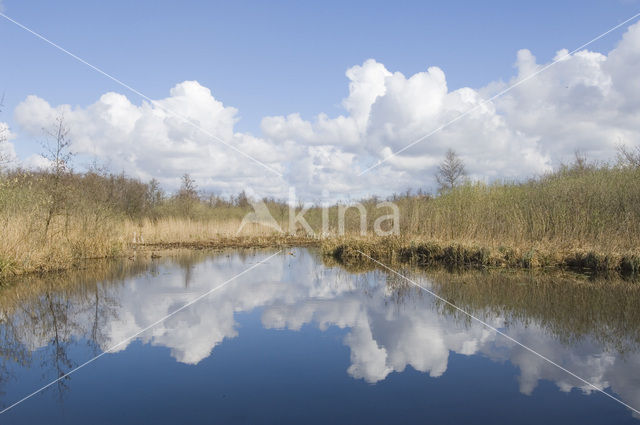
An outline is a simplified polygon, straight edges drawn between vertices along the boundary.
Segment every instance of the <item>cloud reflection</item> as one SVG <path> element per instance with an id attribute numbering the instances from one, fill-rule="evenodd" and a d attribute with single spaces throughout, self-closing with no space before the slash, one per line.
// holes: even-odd
<path id="1" fill-rule="evenodd" d="M 180 363 L 195 364 L 214 354 L 216 346 L 241 334 L 234 315 L 259 310 L 264 328 L 298 331 L 307 324 L 323 330 L 333 326 L 347 330 L 343 341 L 350 351 L 350 363 L 346 371 L 353 378 L 376 384 L 392 373 L 404 371 L 408 366 L 432 377 L 442 376 L 447 370 L 450 353 L 484 356 L 498 362 L 509 362 L 519 369 L 519 390 L 530 395 L 541 380 L 553 381 L 562 392 L 577 389 L 589 394 L 593 389 L 559 369 L 480 324 L 445 312 L 430 295 L 408 286 L 386 284 L 387 276 L 380 271 L 352 274 L 342 269 L 324 266 L 314 253 L 297 249 L 295 256 L 285 255 L 276 257 L 141 335 L 140 339 L 145 343 L 170 349 L 171 356 Z M 110 300 L 109 311 L 100 324 L 100 349 L 105 350 L 141 330 L 268 255 L 258 253 L 249 256 L 234 254 L 160 265 L 151 273 L 138 274 L 117 285 L 101 284 L 102 298 Z M 610 388 L 631 406 L 640 406 L 640 353 L 636 350 L 619 352 L 587 334 L 569 344 L 549 330 L 551 326 L 531 317 L 517 318 L 515 314 L 495 308 L 484 308 L 482 319 L 602 389 Z M 64 328 L 65 335 L 89 335 L 88 329 L 97 325 L 93 309 L 82 304 L 93 298 L 85 296 L 66 302 L 66 313 L 73 316 L 73 327 Z M 21 333 L 18 337 L 30 350 L 51 345 L 52 333 L 40 320 L 38 327 Z M 412 276 L 426 286 L 434 288 L 435 282 L 423 276 Z M 27 323 L 25 317 L 13 323 Z M 128 346 L 123 344 L 117 350 L 125 350 Z"/>

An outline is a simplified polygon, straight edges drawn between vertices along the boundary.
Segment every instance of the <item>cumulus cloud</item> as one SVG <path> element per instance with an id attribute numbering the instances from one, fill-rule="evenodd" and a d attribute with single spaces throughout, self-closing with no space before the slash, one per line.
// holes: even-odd
<path id="1" fill-rule="evenodd" d="M 525 83 L 520 85 L 495 101 L 496 108 L 515 131 L 528 135 L 538 142 L 540 150 L 556 160 L 565 160 L 576 150 L 584 151 L 594 158 L 603 160 L 610 159 L 617 145 L 621 144 L 636 145 L 640 142 L 640 104 L 638 100 L 640 80 L 640 23 L 629 28 L 617 46 L 608 55 L 587 51 L 580 51 L 558 63 Z M 516 64 L 518 75 L 509 83 L 514 83 L 541 68 L 544 64 L 538 64 L 532 53 L 522 49 L 518 54 Z M 503 84 L 495 84 L 487 88 L 486 93 L 502 88 Z M 554 59 L 561 59 L 567 55 L 567 50 L 560 50 Z"/>
<path id="2" fill-rule="evenodd" d="M 73 149 L 76 153 L 106 161 L 111 168 L 145 179 L 156 177 L 170 185 L 183 173 L 190 172 L 201 186 L 236 192 L 247 186 L 257 186 L 269 194 L 269 188 L 282 183 L 279 177 L 234 152 L 210 136 L 212 135 L 233 145 L 278 171 L 282 171 L 282 165 L 286 157 L 283 149 L 267 145 L 265 140 L 234 132 L 234 126 L 237 120 L 237 109 L 224 105 L 213 97 L 210 90 L 193 81 L 185 81 L 171 89 L 170 96 L 152 103 L 145 102 L 136 106 L 124 95 L 110 92 L 105 94 L 95 103 L 85 108 L 73 108 L 68 105 L 52 106 L 43 99 L 33 95 L 26 98 L 15 110 L 15 119 L 22 129 L 33 136 L 42 134 L 42 128 L 51 125 L 57 115 L 62 114 L 69 129 Z M 195 126 L 168 111 L 174 112 L 189 119 Z"/>
<path id="3" fill-rule="evenodd" d="M 25 160 L 21 161 L 21 165 L 26 168 L 30 170 L 38 170 L 36 171 L 45 170 L 50 170 L 54 167 L 54 162 L 43 156 L 38 154 L 33 154 L 26 158 Z"/>
<path id="4" fill-rule="evenodd" d="M 225 193 L 251 188 L 255 194 L 285 196 L 287 185 L 294 185 L 306 200 L 315 200 L 327 189 L 337 197 L 361 196 L 374 193 L 386 194 L 412 187 L 433 187 L 436 167 L 448 148 L 453 148 L 461 155 L 472 178 L 487 180 L 498 178 L 516 179 L 547 171 L 579 150 L 595 159 L 612 160 L 617 144 L 640 145 L 640 23 L 629 27 L 616 47 L 606 54 L 584 50 L 567 57 L 567 50 L 560 50 L 556 57 L 560 62 L 491 102 L 483 100 L 544 67 L 528 49 L 517 52 L 516 75 L 508 82 L 497 81 L 478 89 L 466 87 L 449 91 L 445 73 L 435 65 L 411 76 L 389 70 L 382 64 L 372 59 L 348 69 L 349 94 L 342 102 L 344 114 L 334 117 L 321 113 L 309 121 L 296 112 L 283 116 L 265 116 L 261 122 L 261 134 L 257 136 L 235 131 L 239 111 L 216 100 L 209 89 L 194 81 L 185 81 L 172 88 L 167 98 L 151 103 L 134 104 L 123 94 L 108 93 L 88 107 L 53 106 L 37 96 L 28 96 L 15 110 L 16 121 L 24 132 L 34 135 L 63 111 L 71 129 L 75 151 L 104 160 L 112 167 L 146 179 L 156 177 L 166 184 L 175 186 L 181 173 L 190 172 L 202 187 Z M 360 172 L 471 110 L 468 114 L 362 176 Z M 282 179 L 216 141 L 216 136 L 281 173 Z M 186 116 L 206 131 L 200 131 L 164 109 Z"/>

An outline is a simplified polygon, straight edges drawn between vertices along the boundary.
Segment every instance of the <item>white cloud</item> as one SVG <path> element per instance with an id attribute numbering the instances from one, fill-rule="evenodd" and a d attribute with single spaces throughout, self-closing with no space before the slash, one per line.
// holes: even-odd
<path id="1" fill-rule="evenodd" d="M 157 101 L 157 107 L 145 101 L 142 105 L 135 105 L 124 95 L 110 92 L 105 94 L 95 103 L 85 108 L 73 108 L 68 105 L 51 106 L 45 100 L 33 95 L 26 98 L 15 110 L 15 119 L 22 129 L 34 136 L 40 136 L 43 128 L 54 122 L 56 116 L 62 113 L 69 128 L 72 148 L 76 153 L 106 161 L 115 172 L 121 170 L 146 180 L 155 177 L 169 184 L 175 183 L 181 174 L 189 171 L 202 188 L 210 187 L 231 192 L 238 192 L 246 186 L 259 187 L 264 194 L 270 194 L 272 188 L 282 184 L 281 179 L 258 165 L 238 155 L 211 137 L 165 110 L 173 111 L 188 118 L 207 132 L 231 144 L 275 169 L 283 171 L 282 166 L 286 157 L 283 149 L 267 145 L 267 141 L 244 134 L 234 132 L 234 125 L 237 120 L 237 109 L 227 107 L 213 97 L 210 90 L 193 81 L 186 81 L 171 89 L 169 97 Z"/>
<path id="2" fill-rule="evenodd" d="M 32 170 L 51 170 L 54 164 L 52 161 L 38 154 L 33 154 L 28 157 L 24 160 L 23 160 L 21 165 L 26 168 Z"/>
<path id="3" fill-rule="evenodd" d="M 16 136 L 10 130 L 8 124 L 0 121 L 0 166 L 16 163 L 17 158 L 14 147 L 10 140 Z"/>
<path id="4" fill-rule="evenodd" d="M 575 150 L 581 150 L 594 158 L 602 160 L 611 159 L 617 145 L 622 143 L 637 147 L 640 142 L 640 22 L 629 27 L 616 47 L 606 55 L 594 52 L 581 51 L 564 60 L 496 100 L 496 107 L 514 130 L 528 135 L 538 140 L 541 150 L 556 160 L 567 160 Z M 537 63 L 535 57 L 526 49 L 518 53 L 517 65 L 518 75 L 512 83 L 545 65 Z M 496 90 L 501 86 L 497 84 L 488 88 L 487 93 Z M 556 58 L 564 57 L 567 50 L 558 52 Z"/>
<path id="5" fill-rule="evenodd" d="M 350 93 L 343 103 L 350 114 L 332 119 L 320 114 L 314 122 L 303 121 L 298 115 L 265 118 L 262 123 L 263 134 L 269 139 L 279 141 L 294 140 L 307 145 L 326 145 L 357 155 L 353 168 L 361 168 L 386 157 L 480 103 L 482 99 L 475 90 L 466 87 L 449 93 L 444 74 L 437 66 L 407 78 L 400 73 L 390 73 L 382 64 L 370 60 L 347 71 L 347 76 L 351 79 Z M 369 182 L 381 181 L 380 177 L 392 175 L 392 179 L 384 180 L 384 185 L 395 184 L 394 191 L 409 186 L 418 187 L 432 182 L 435 169 L 447 147 L 453 147 L 462 154 L 472 174 L 478 177 L 516 177 L 549 169 L 550 159 L 539 151 L 535 139 L 511 130 L 492 105 L 484 105 L 460 121 L 416 145 L 404 154 L 393 158 L 386 164 L 377 168 L 367 177 Z M 367 89 L 369 96 L 362 95 Z M 355 178 L 346 181 L 359 181 Z"/>
<path id="6" fill-rule="evenodd" d="M 372 193 L 386 194 L 412 187 L 433 187 L 433 174 L 446 149 L 453 148 L 462 156 L 472 177 L 480 179 L 519 178 L 546 171 L 561 161 L 567 161 L 578 148 L 594 159 L 608 160 L 613 158 L 617 144 L 639 145 L 640 139 L 640 23 L 629 27 L 616 48 L 607 54 L 584 50 L 570 56 L 492 102 L 483 104 L 483 100 L 505 88 L 507 83 L 497 81 L 477 90 L 467 87 L 449 91 L 444 72 L 436 66 L 410 76 L 387 70 L 383 64 L 370 59 L 347 70 L 349 93 L 342 103 L 345 113 L 334 118 L 322 113 L 309 121 L 295 113 L 284 116 L 266 116 L 261 123 L 262 134 L 257 137 L 235 131 L 238 110 L 215 99 L 209 89 L 192 80 L 180 83 L 170 91 L 170 96 L 158 101 L 162 108 L 146 103 L 137 106 L 122 94 L 108 93 L 87 108 L 72 108 L 68 105 L 52 106 L 36 96 L 30 96 L 16 108 L 16 120 L 23 131 L 35 135 L 60 112 L 64 111 L 71 129 L 75 149 L 82 154 L 106 160 L 115 171 L 122 170 L 145 179 L 157 176 L 164 183 L 175 185 L 181 173 L 191 172 L 201 187 L 229 193 L 249 186 L 259 195 L 286 195 L 286 184 L 296 185 L 298 194 L 309 200 L 317 200 L 324 188 L 341 197 L 356 197 Z M 180 120 L 164 112 L 164 107 L 188 117 L 210 132 L 284 174 L 281 179 Z M 472 108 L 472 112 L 361 177 L 360 172 Z M 528 50 L 520 50 L 516 61 L 517 75 L 508 83 L 514 83 L 543 67 Z M 566 50 L 560 50 L 555 58 L 566 56 Z"/>

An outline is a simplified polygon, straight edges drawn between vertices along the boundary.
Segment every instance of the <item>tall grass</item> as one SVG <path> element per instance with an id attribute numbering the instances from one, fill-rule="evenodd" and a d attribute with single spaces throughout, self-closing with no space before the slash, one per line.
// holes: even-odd
<path id="1" fill-rule="evenodd" d="M 377 208 L 378 198 L 361 201 L 366 213 L 366 237 L 360 236 L 360 211 L 355 208 L 347 209 L 343 236 L 339 234 L 338 218 L 341 207 L 336 205 L 329 208 L 328 234 L 324 234 L 321 207 L 311 208 L 304 216 L 315 232 L 325 240 L 325 252 L 348 258 L 358 247 L 378 256 L 385 254 L 412 261 L 531 267 L 542 265 L 591 265 L 595 268 L 626 268 L 636 272 L 640 267 L 640 168 L 631 166 L 587 165 L 581 164 L 521 183 L 502 182 L 490 184 L 468 183 L 435 197 L 420 193 L 399 195 L 388 198 L 399 207 L 400 235 L 393 238 L 378 238 L 373 233 L 373 221 L 390 210 Z M 141 246 L 185 245 L 228 246 L 310 243 L 318 243 L 319 238 L 308 236 L 301 228 L 289 229 L 289 206 L 281 201 L 265 198 L 265 204 L 286 234 L 258 225 L 248 225 L 238 232 L 243 217 L 253 210 L 244 193 L 230 199 L 182 191 L 174 196 L 165 196 L 157 186 L 123 176 L 95 172 L 58 175 L 16 171 L 0 175 L 0 276 L 68 268 L 85 258 L 109 257 L 124 255 Z"/>
<path id="2" fill-rule="evenodd" d="M 0 225 L 2 232 L 0 239 L 0 276 L 20 273 L 26 271 L 44 271 L 67 268 L 83 258 L 115 256 L 123 251 L 125 245 L 119 231 L 122 217 L 98 200 L 87 197 L 65 181 L 60 193 L 64 193 L 64 199 L 53 199 L 51 188 L 52 183 L 51 176 L 22 173 L 14 173 L 0 179 Z"/>
<path id="3" fill-rule="evenodd" d="M 464 185 L 434 199 L 408 198 L 400 203 L 403 214 L 402 227 L 403 233 L 438 240 L 474 241 L 493 246 L 519 246 L 535 244 L 551 244 L 559 248 L 583 246 L 611 250 L 625 250 L 640 246 L 640 168 L 629 168 L 603 166 L 584 169 L 568 169 L 520 184 L 497 183 L 490 185 L 479 183 Z"/>
<path id="4" fill-rule="evenodd" d="M 522 183 L 467 183 L 435 198 L 420 196 L 406 196 L 395 199 L 401 213 L 401 233 L 399 237 L 387 238 L 366 237 L 362 238 L 349 237 L 324 242 L 324 252 L 348 263 L 363 261 L 360 251 L 379 259 L 407 261 L 424 264 L 437 263 L 452 265 L 505 266 L 514 267 L 565 266 L 595 270 L 616 270 L 634 274 L 640 272 L 640 167 L 599 165 L 565 167 L 554 173 Z"/>

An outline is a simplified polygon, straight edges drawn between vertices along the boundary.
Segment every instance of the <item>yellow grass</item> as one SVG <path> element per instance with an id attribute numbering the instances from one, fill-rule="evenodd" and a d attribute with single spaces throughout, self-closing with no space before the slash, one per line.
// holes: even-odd
<path id="1" fill-rule="evenodd" d="M 215 220 L 193 220 L 186 218 L 168 217 L 155 220 L 145 219 L 138 221 L 127 220 L 123 228 L 124 234 L 131 237 L 131 242 L 135 242 L 147 244 L 155 244 L 185 242 L 199 242 L 208 241 L 220 238 L 239 237 L 250 237 L 271 236 L 277 233 L 273 229 L 264 226 L 245 225 L 239 233 L 241 220 L 231 219 L 225 221 Z"/>
<path id="2" fill-rule="evenodd" d="M 2 216 L 4 230 L 0 239 L 0 277 L 35 272 L 42 272 L 67 269 L 76 266 L 83 260 L 93 258 L 111 258 L 121 256 L 131 256 L 134 252 L 183 246 L 195 248 L 238 247 L 258 247 L 288 245 L 307 245 L 316 241 L 312 237 L 280 234 L 271 229 L 256 225 L 247 225 L 239 232 L 241 220 L 217 221 L 198 221 L 185 218 L 165 218 L 154 220 L 149 219 L 137 220 L 114 218 L 103 221 L 99 227 L 91 227 L 84 218 L 75 216 L 55 218 L 45 236 L 41 221 L 37 216 Z"/>
<path id="3" fill-rule="evenodd" d="M 434 263 L 504 267 L 562 266 L 636 273 L 640 272 L 640 168 L 604 165 L 584 168 L 565 168 L 555 173 L 522 183 L 467 184 L 441 196 L 397 196 L 391 199 L 399 208 L 400 236 L 393 238 L 377 238 L 373 231 L 374 219 L 390 211 L 376 208 L 377 200 L 369 199 L 362 202 L 367 214 L 367 238 L 358 237 L 360 217 L 357 208 L 349 208 L 346 218 L 346 235 L 337 236 L 338 206 L 329 209 L 329 239 L 324 241 L 324 252 L 344 261 L 363 261 L 354 252 L 358 248 L 374 256 L 424 264 Z M 130 255 L 134 250 L 181 246 L 189 247 L 266 246 L 319 243 L 320 239 L 297 230 L 296 235 L 282 234 L 260 225 L 247 225 L 238 233 L 242 218 L 252 210 L 247 200 L 201 199 L 197 197 L 152 197 L 146 184 L 123 176 L 70 174 L 58 179 L 46 174 L 15 173 L 0 175 L 0 276 L 70 268 L 83 259 Z M 265 200 L 272 214 L 286 232 L 289 210 L 285 203 Z M 323 231 L 321 208 L 312 208 L 304 216 L 318 235 Z"/>
<path id="4" fill-rule="evenodd" d="M 77 263 L 80 259 L 113 257 L 122 254 L 125 250 L 126 244 L 124 235 L 120 233 L 116 222 L 103 223 L 99 228 L 94 227 L 82 220 L 60 218 L 52 221 L 48 234 L 44 234 L 41 223 L 30 216 L 12 216 L 2 218 L 4 230 L 0 239 L 0 276 L 37 271 L 47 271 L 65 269 L 70 267 Z"/>

